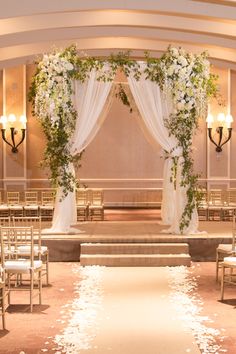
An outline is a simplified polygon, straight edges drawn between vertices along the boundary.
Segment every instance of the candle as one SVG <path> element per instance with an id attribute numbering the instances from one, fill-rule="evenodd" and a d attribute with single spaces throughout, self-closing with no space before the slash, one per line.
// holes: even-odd
<path id="1" fill-rule="evenodd" d="M 3 115 L 3 116 L 0 117 L 0 123 L 2 123 L 2 128 L 5 129 L 6 129 L 7 117 Z"/>
<path id="2" fill-rule="evenodd" d="M 23 129 L 26 129 L 26 124 L 27 120 L 26 116 L 22 115 L 20 117 L 20 119 L 19 119 L 23 126 Z"/>
<path id="3" fill-rule="evenodd" d="M 230 128 L 232 121 L 233 123 L 233 118 L 231 114 L 227 114 L 225 118 L 226 126 L 228 128 Z"/>
<path id="4" fill-rule="evenodd" d="M 210 128 L 211 128 L 214 121 L 214 118 L 212 114 L 208 113 L 206 120 L 207 123 L 207 127 Z"/>

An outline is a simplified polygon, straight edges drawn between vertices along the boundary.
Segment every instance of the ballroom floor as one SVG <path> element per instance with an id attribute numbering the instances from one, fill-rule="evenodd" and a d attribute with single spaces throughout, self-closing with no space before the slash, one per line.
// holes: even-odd
<path id="1" fill-rule="evenodd" d="M 43 302 L 41 306 L 35 304 L 33 314 L 29 313 L 27 293 L 15 293 L 12 297 L 12 305 L 8 308 L 6 317 L 7 331 L 0 330 L 0 354 L 11 354 L 63 353 L 63 349 L 68 348 L 68 337 L 79 344 L 82 349 L 71 353 L 92 354 L 134 354 L 155 354 L 210 353 L 235 353 L 236 341 L 235 325 L 236 321 L 236 288 L 232 286 L 226 286 L 224 303 L 219 301 L 220 287 L 215 281 L 215 262 L 193 262 L 189 269 L 189 281 L 184 283 L 183 290 L 187 289 L 190 284 L 195 283 L 193 291 L 188 292 L 183 305 L 193 302 L 191 306 L 193 313 L 192 320 L 186 313 L 185 318 L 193 330 L 197 331 L 201 338 L 195 336 L 201 346 L 201 352 L 197 348 L 192 331 L 185 332 L 181 327 L 180 320 L 177 313 L 181 297 L 173 302 L 177 307 L 173 308 L 171 303 L 164 302 L 171 294 L 169 283 L 170 277 L 167 273 L 167 268 L 105 268 L 102 281 L 96 267 L 91 269 L 87 284 L 84 274 L 86 268 L 81 268 L 78 262 L 50 262 L 50 287 L 43 287 Z M 150 222 L 150 227 L 159 217 L 159 210 L 108 210 L 104 216 L 107 221 L 113 221 L 122 228 L 131 220 L 130 227 L 134 228 L 137 220 L 136 229 L 140 231 L 141 224 Z M 211 222 L 210 226 L 211 232 L 230 232 L 228 223 Z M 78 318 L 80 322 L 75 325 L 79 332 L 74 333 L 69 325 L 73 320 L 73 315 L 79 308 Z M 210 349 L 204 351 L 205 340 L 211 338 L 213 342 Z M 203 328 L 193 318 L 200 319 Z M 62 350 L 55 341 L 56 337 L 61 344 Z M 182 283 L 181 278 L 176 277 L 178 283 Z M 184 268 L 178 268 L 184 273 Z M 162 336 L 158 328 L 162 330 Z"/>
<path id="2" fill-rule="evenodd" d="M 132 354 L 131 348 L 135 349 L 135 354 L 143 354 L 145 349 L 145 353 L 150 354 L 196 353 L 196 344 L 191 333 L 186 333 L 182 328 L 178 316 L 172 306 L 166 306 L 165 302 L 169 292 L 166 280 L 167 268 L 106 268 L 104 286 L 101 290 L 96 279 L 87 284 L 88 290 L 79 288 L 83 281 L 83 276 L 80 272 L 81 267 L 74 263 L 51 263 L 50 267 L 51 277 L 50 286 L 43 289 L 43 306 L 35 305 L 33 314 L 29 313 L 27 304 L 28 294 L 15 294 L 12 299 L 15 304 L 9 307 L 6 318 L 8 331 L 0 331 L 0 353 L 20 353 L 33 354 L 46 352 L 59 354 L 63 352 L 54 342 L 55 336 L 62 334 L 62 330 L 67 328 L 70 318 L 75 311 L 74 300 L 80 298 L 79 308 L 85 309 L 83 303 L 86 303 L 86 308 L 92 310 L 87 314 L 82 312 L 82 316 L 79 328 L 84 331 L 81 336 L 77 333 L 76 337 L 84 349 L 77 352 L 92 354 L 99 353 Z M 189 298 L 197 298 L 199 308 L 206 327 L 215 330 L 221 330 L 219 335 L 213 335 L 215 344 L 221 346 L 221 350 L 213 351 L 205 351 L 205 353 L 235 353 L 236 339 L 235 325 L 236 321 L 236 297 L 235 288 L 227 287 L 225 294 L 227 300 L 223 303 L 219 301 L 219 284 L 216 284 L 214 276 L 215 267 L 214 263 L 193 263 L 191 270 L 191 278 L 198 283 L 197 289 Z M 98 316 L 94 311 L 93 303 L 98 305 Z M 84 324 L 83 319 L 87 319 L 88 327 Z M 162 328 L 162 336 L 157 328 Z M 100 289 L 97 295 L 94 289 Z M 86 294 L 86 301 L 82 298 Z M 100 348 L 107 349 L 101 352 Z M 201 329 L 203 336 L 205 331 Z M 176 301 L 177 306 L 180 301 Z M 198 328 L 195 323 L 194 328 Z"/>

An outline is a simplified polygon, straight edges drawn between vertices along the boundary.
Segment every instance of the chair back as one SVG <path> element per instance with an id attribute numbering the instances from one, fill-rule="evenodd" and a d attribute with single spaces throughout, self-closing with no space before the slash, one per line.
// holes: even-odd
<path id="1" fill-rule="evenodd" d="M 231 206 L 235 206 L 236 208 L 236 190 L 228 190 L 227 194 L 228 198 L 228 204 Z"/>
<path id="2" fill-rule="evenodd" d="M 18 192 L 13 191 L 11 192 L 7 192 L 7 204 L 10 205 L 19 205 L 20 203 L 20 193 Z"/>
<path id="3" fill-rule="evenodd" d="M 41 248 L 41 231 L 42 227 L 41 222 L 41 216 L 35 217 L 30 217 L 25 216 L 21 217 L 14 217 L 13 215 L 12 220 L 12 226 L 15 227 L 33 227 L 33 233 L 36 239 L 37 236 L 38 246 L 40 250 Z"/>
<path id="4" fill-rule="evenodd" d="M 20 253 L 20 248 L 27 246 L 30 250 L 29 255 L 30 263 L 33 268 L 34 254 L 34 250 L 33 245 L 34 247 L 33 232 L 33 226 L 29 227 L 0 227 L 1 249 L 1 261 L 2 267 L 4 270 L 5 259 L 18 260 Z"/>
<path id="5" fill-rule="evenodd" d="M 76 195 L 76 204 L 79 206 L 86 206 L 88 202 L 87 194 L 87 190 L 85 189 L 79 188 L 78 190 L 77 188 Z"/>
<path id="6" fill-rule="evenodd" d="M 41 196 L 41 204 L 44 205 L 54 205 L 55 197 L 55 192 L 53 191 L 42 191 Z"/>
<path id="7" fill-rule="evenodd" d="M 222 205 L 223 203 L 223 194 L 222 190 L 211 190 L 209 193 L 209 204 L 214 205 Z"/>
<path id="8" fill-rule="evenodd" d="M 24 195 L 25 197 L 25 205 L 38 205 L 38 192 L 36 191 L 25 191 Z"/>
<path id="9" fill-rule="evenodd" d="M 92 189 L 91 198 L 91 205 L 96 206 L 102 206 L 103 204 L 103 190 L 101 189 Z"/>

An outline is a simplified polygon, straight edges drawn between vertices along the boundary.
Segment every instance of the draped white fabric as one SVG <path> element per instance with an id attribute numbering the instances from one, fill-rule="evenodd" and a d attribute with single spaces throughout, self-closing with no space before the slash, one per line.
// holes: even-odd
<path id="1" fill-rule="evenodd" d="M 138 81 L 131 75 L 128 78 L 129 85 L 137 106 L 147 128 L 152 136 L 162 148 L 170 154 L 173 149 L 177 146 L 177 141 L 174 136 L 170 136 L 164 124 L 164 119 L 168 117 L 172 108 L 170 100 L 163 96 L 158 85 L 154 82 L 145 79 L 145 75 L 144 73 Z M 171 183 L 171 170 L 173 162 L 171 158 L 167 158 L 164 163 L 163 190 L 163 194 L 161 215 L 163 224 L 171 225 L 173 221 L 175 203 L 173 203 L 173 197 L 175 193 L 173 183 Z M 146 64 L 144 63 L 139 63 L 143 71 L 145 70 Z"/>
<path id="2" fill-rule="evenodd" d="M 137 106 L 149 132 L 152 136 L 162 147 L 169 155 L 164 164 L 163 189 L 162 210 L 161 209 L 162 223 L 166 225 L 172 225 L 168 231 L 172 233 L 180 233 L 179 225 L 183 211 L 187 202 L 186 195 L 186 189 L 181 186 L 181 158 L 179 158 L 178 169 L 178 177 L 176 181 L 176 191 L 174 190 L 174 186 L 171 181 L 171 177 L 173 162 L 172 157 L 181 155 L 180 148 L 177 147 L 177 141 L 175 137 L 170 136 L 164 124 L 165 118 L 168 118 L 172 110 L 172 105 L 170 100 L 162 94 L 158 85 L 154 82 L 145 79 L 145 72 L 138 81 L 131 75 L 128 78 L 129 85 Z M 188 229 L 184 230 L 185 233 L 192 232 L 197 232 L 198 222 L 198 218 L 196 210 L 195 210 Z M 140 65 L 143 72 L 144 72 L 146 65 L 143 61 Z"/>
<path id="3" fill-rule="evenodd" d="M 94 69 L 90 74 L 89 78 L 83 83 L 75 80 L 74 85 L 75 92 L 74 99 L 74 104 L 78 114 L 75 131 L 71 143 L 71 151 L 72 155 L 79 153 L 90 143 L 97 133 L 102 123 L 100 117 L 112 86 L 112 82 L 107 82 L 97 81 L 97 76 L 98 74 Z M 73 230 L 70 226 L 76 223 L 76 204 L 75 189 L 73 192 L 69 192 L 67 196 L 62 200 L 62 189 L 58 187 L 55 205 L 52 227 L 43 231 L 49 233 L 61 233 L 78 232 L 77 228 Z M 71 173 L 75 174 L 73 165 L 68 166 Z"/>

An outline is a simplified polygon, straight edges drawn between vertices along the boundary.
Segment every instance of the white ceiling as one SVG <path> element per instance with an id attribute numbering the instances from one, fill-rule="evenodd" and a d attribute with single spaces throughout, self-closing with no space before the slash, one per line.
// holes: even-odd
<path id="1" fill-rule="evenodd" d="M 182 46 L 193 52 L 200 52 L 207 49 L 213 62 L 236 69 L 236 0 L 166 0 L 162 1 L 156 0 L 63 0 L 0 0 L 1 9 L 0 18 L 0 68 L 13 65 L 32 62 L 37 55 L 51 50 L 53 46 L 60 48 L 76 42 L 79 49 L 93 55 L 107 55 L 112 52 L 131 49 L 134 57 L 141 57 L 146 50 L 157 56 L 166 49 L 168 45 Z"/>

